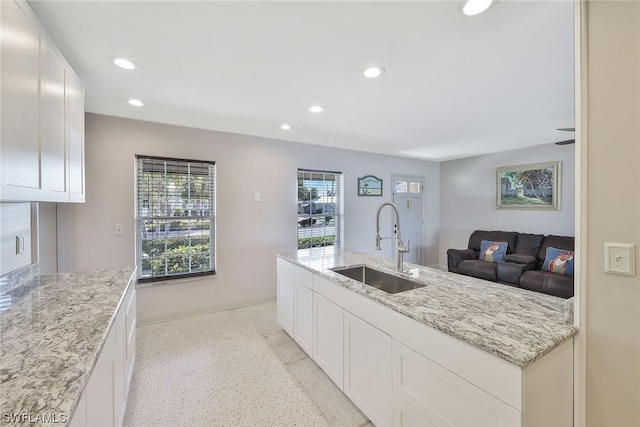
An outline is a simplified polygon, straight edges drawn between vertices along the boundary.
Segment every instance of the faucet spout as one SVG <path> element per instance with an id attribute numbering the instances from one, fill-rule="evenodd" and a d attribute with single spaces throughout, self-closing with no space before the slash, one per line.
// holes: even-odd
<path id="1" fill-rule="evenodd" d="M 395 213 L 396 227 L 396 270 L 403 272 L 403 254 L 409 252 L 409 244 L 405 247 L 401 239 L 401 232 L 399 212 L 396 206 L 392 203 L 388 202 L 383 202 L 378 208 L 376 214 L 376 232 L 375 241 L 376 245 L 374 249 L 379 250 L 381 249 L 380 243 L 382 239 L 380 236 L 380 216 L 382 209 L 386 206 L 390 206 Z"/>

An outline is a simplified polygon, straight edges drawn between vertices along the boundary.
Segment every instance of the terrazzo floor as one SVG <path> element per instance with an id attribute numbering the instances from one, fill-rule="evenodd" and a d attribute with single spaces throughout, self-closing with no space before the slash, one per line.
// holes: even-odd
<path id="1" fill-rule="evenodd" d="M 372 426 L 370 422 L 332 382 L 326 375 L 277 324 L 275 301 L 251 306 L 144 326 L 137 328 L 137 355 L 124 422 L 124 426 Z"/>

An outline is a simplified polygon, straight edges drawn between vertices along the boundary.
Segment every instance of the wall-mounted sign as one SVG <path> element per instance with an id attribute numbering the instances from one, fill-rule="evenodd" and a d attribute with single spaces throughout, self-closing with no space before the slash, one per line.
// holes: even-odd
<path id="1" fill-rule="evenodd" d="M 383 181 L 377 177 L 370 175 L 368 175 L 358 179 L 358 196 L 382 196 L 382 185 Z"/>

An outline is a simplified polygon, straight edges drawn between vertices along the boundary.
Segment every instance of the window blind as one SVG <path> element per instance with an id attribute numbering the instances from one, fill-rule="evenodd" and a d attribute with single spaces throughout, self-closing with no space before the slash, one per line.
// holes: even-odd
<path id="1" fill-rule="evenodd" d="M 137 182 L 136 211 L 137 233 L 136 246 L 139 281 L 152 281 L 215 273 L 215 163 L 211 162 L 143 156 L 136 156 L 137 170 Z"/>
<path id="2" fill-rule="evenodd" d="M 298 249 L 333 246 L 337 248 L 342 247 L 343 233 L 343 192 L 342 173 L 338 172 L 313 170 L 298 169 L 297 178 Z"/>

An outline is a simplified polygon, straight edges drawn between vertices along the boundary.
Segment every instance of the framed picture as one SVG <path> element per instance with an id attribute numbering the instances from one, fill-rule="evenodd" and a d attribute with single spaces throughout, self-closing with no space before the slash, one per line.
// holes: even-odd
<path id="1" fill-rule="evenodd" d="M 368 175 L 358 179 L 358 196 L 382 196 L 382 187 L 383 181 L 380 179 L 372 175 Z"/>
<path id="2" fill-rule="evenodd" d="M 560 190 L 561 180 L 561 162 L 551 162 L 547 163 L 541 163 L 497 168 L 497 194 L 496 209 L 527 209 L 560 210 L 560 204 L 561 194 Z"/>

